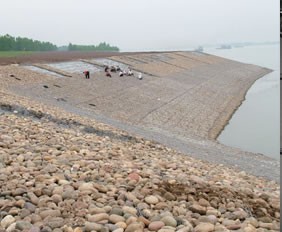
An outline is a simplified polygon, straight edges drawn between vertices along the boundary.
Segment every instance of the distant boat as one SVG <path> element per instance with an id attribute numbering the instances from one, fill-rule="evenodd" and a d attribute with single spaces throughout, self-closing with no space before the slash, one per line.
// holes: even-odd
<path id="1" fill-rule="evenodd" d="M 204 47 L 200 46 L 198 48 L 193 51 L 199 52 L 203 52 L 203 48 Z"/>
<path id="2" fill-rule="evenodd" d="M 219 48 L 216 49 L 231 49 L 232 48 L 231 45 L 221 45 L 221 47 Z"/>

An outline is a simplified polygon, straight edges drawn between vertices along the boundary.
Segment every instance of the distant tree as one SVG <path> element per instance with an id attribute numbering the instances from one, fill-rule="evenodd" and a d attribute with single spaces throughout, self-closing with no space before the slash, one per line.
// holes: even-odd
<path id="1" fill-rule="evenodd" d="M 3 36 L 0 36 L 0 51 L 47 51 L 58 50 L 57 46 L 49 42 L 44 42 L 24 37 L 13 37 L 8 34 L 7 34 Z M 72 51 L 119 51 L 119 48 L 115 46 L 111 46 L 111 45 L 105 42 L 100 42 L 97 46 L 93 45 L 76 45 L 71 43 L 70 42 L 68 46 L 63 46 L 60 50 L 62 49 Z"/>
<path id="2" fill-rule="evenodd" d="M 68 48 L 69 51 L 119 51 L 119 48 L 115 46 L 111 46 L 111 45 L 104 42 L 103 42 L 98 45 L 99 46 L 91 45 L 76 45 L 69 43 Z"/>
<path id="3" fill-rule="evenodd" d="M 68 46 L 64 45 L 65 46 L 60 46 L 58 47 L 58 51 L 67 51 L 68 50 Z"/>
<path id="4" fill-rule="evenodd" d="M 19 37 L 15 38 L 7 34 L 8 35 L 0 36 L 0 51 L 46 51 L 57 50 L 57 46 L 49 42 L 43 42 L 36 40 L 31 40 L 33 39 Z"/>
<path id="5" fill-rule="evenodd" d="M 9 51 L 14 49 L 15 45 L 15 38 L 7 34 L 5 35 L 0 37 L 0 50 L 5 51 Z"/>

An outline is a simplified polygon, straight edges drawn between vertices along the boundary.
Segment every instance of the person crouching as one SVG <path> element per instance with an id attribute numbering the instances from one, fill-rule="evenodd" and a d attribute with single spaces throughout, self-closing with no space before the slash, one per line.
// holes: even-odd
<path id="1" fill-rule="evenodd" d="M 111 78 L 111 75 L 108 70 L 106 73 L 106 76 Z"/>
<path id="2" fill-rule="evenodd" d="M 86 79 L 90 79 L 90 73 L 91 72 L 87 71 L 82 72 L 84 73 Z"/>

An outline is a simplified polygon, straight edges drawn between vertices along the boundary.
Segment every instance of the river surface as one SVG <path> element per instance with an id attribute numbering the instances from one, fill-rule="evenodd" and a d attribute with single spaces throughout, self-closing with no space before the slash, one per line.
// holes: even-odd
<path id="1" fill-rule="evenodd" d="M 243 150 L 262 154 L 275 159 L 280 159 L 280 74 L 280 44 L 273 45 L 250 46 L 228 49 L 217 49 L 209 48 L 203 52 L 211 54 L 246 63 L 253 64 L 272 69 L 273 72 L 257 80 L 249 90 L 246 95 L 246 99 L 238 109 L 218 138 L 218 141 L 226 145 L 239 148 Z"/>

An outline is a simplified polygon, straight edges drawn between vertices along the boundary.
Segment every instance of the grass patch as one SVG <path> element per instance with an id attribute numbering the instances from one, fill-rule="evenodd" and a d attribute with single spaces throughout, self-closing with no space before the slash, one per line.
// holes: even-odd
<path id="1" fill-rule="evenodd" d="M 34 53 L 33 51 L 0 51 L 0 58 L 11 57 L 15 57 L 19 56 L 28 55 Z"/>

